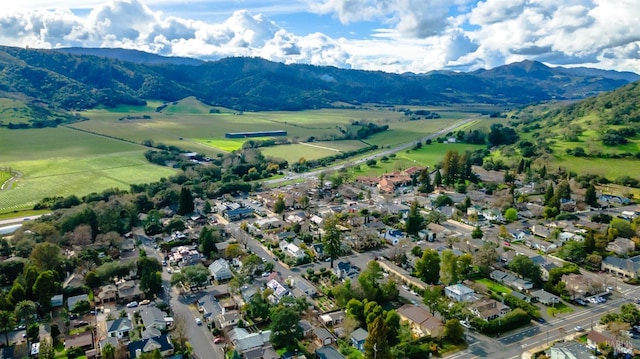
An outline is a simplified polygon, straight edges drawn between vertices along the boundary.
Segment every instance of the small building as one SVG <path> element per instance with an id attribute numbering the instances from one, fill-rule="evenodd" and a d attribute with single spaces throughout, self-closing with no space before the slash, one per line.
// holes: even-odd
<path id="1" fill-rule="evenodd" d="M 548 306 L 553 306 L 560 303 L 561 299 L 557 296 L 542 289 L 539 290 L 531 292 L 531 294 L 532 298 L 541 303 Z"/>
<path id="2" fill-rule="evenodd" d="M 114 337 L 118 339 L 126 339 L 129 337 L 129 333 L 133 328 L 132 324 L 130 319 L 125 317 L 126 318 L 120 318 L 115 320 L 111 320 L 106 322 L 106 329 L 108 337 Z"/>
<path id="3" fill-rule="evenodd" d="M 167 313 L 163 311 L 156 307 L 147 307 L 140 312 L 143 323 L 146 328 L 155 327 L 156 329 L 163 330 L 167 329 L 172 321 L 172 318 L 168 317 Z"/>
<path id="4" fill-rule="evenodd" d="M 92 329 L 82 332 L 71 335 L 65 336 L 65 349 L 78 348 L 85 350 L 89 350 L 94 348 L 94 338 Z"/>
<path id="5" fill-rule="evenodd" d="M 368 336 L 368 331 L 360 327 L 351 333 L 350 339 L 351 345 L 357 349 L 362 352 L 364 351 L 364 345 L 365 341 Z"/>
<path id="6" fill-rule="evenodd" d="M 105 304 L 113 302 L 116 302 L 118 295 L 118 290 L 116 286 L 112 284 L 108 284 L 110 285 L 105 285 L 98 288 L 94 294 L 94 300 L 96 304 Z"/>
<path id="7" fill-rule="evenodd" d="M 241 354 L 250 351 L 266 346 L 270 346 L 269 340 L 271 332 L 270 330 L 265 331 L 261 331 L 253 333 L 248 332 L 245 328 L 233 328 L 229 333 L 229 337 L 236 350 Z"/>
<path id="8" fill-rule="evenodd" d="M 452 300 L 459 302 L 473 302 L 477 299 L 473 290 L 467 287 L 462 284 L 456 284 L 445 287 L 445 295 Z"/>
<path id="9" fill-rule="evenodd" d="M 315 352 L 316 357 L 319 359 L 345 359 L 345 357 L 341 354 L 334 348 L 331 346 L 322 346 L 324 347 L 317 348 Z"/>
<path id="10" fill-rule="evenodd" d="M 334 341 L 334 337 L 327 329 L 320 327 L 319 328 L 315 328 L 313 331 L 317 342 L 319 346 L 331 345 Z"/>
<path id="11" fill-rule="evenodd" d="M 249 218 L 254 216 L 254 210 L 251 208 L 240 207 L 242 208 L 234 209 L 230 209 L 226 210 L 223 212 L 223 216 L 229 221 L 238 221 L 244 219 Z"/>
<path id="12" fill-rule="evenodd" d="M 397 245 L 402 240 L 406 238 L 406 235 L 401 230 L 395 229 L 387 229 L 382 235 L 381 233 L 381 237 L 389 243 L 393 245 Z"/>
<path id="13" fill-rule="evenodd" d="M 415 305 L 410 304 L 406 304 L 396 310 L 402 322 L 408 323 L 413 333 L 419 337 L 426 335 L 433 337 L 439 337 L 443 331 L 443 327 L 441 321 L 433 316 L 433 315 L 424 309 Z"/>
<path id="14" fill-rule="evenodd" d="M 557 342 L 550 348 L 546 352 L 548 358 L 553 359 L 589 359 L 594 357 L 593 353 L 583 344 L 576 341 L 567 341 L 565 342 Z"/>
<path id="15" fill-rule="evenodd" d="M 614 273 L 623 278 L 629 278 L 631 279 L 638 278 L 638 274 L 640 270 L 640 255 L 625 259 L 621 258 L 612 256 L 605 257 L 602 262 L 602 270 L 610 273 Z"/>
<path id="16" fill-rule="evenodd" d="M 63 294 L 59 294 L 51 297 L 51 299 L 50 304 L 51 302 L 51 308 L 61 307 L 64 305 L 64 301 Z"/>
<path id="17" fill-rule="evenodd" d="M 234 277 L 229 264 L 225 259 L 221 258 L 212 263 L 208 268 L 213 279 L 217 281 L 222 281 L 230 279 Z"/>
<path id="18" fill-rule="evenodd" d="M 121 282 L 116 285 L 118 290 L 118 300 L 122 303 L 129 303 L 127 302 L 142 300 L 144 297 L 144 293 L 140 290 L 138 281 L 128 280 L 130 281 L 125 281 Z"/>
<path id="19" fill-rule="evenodd" d="M 158 349 L 163 357 L 168 357 L 174 353 L 174 348 L 172 343 L 167 335 L 162 335 L 160 336 L 151 338 L 143 339 L 136 341 L 128 343 L 129 358 L 132 359 L 138 358 L 141 354 L 146 353 L 152 352 Z"/>
<path id="20" fill-rule="evenodd" d="M 89 302 L 88 295 L 86 294 L 80 294 L 82 295 L 78 295 L 67 298 L 67 308 L 69 311 L 73 311 L 75 305 L 79 302 L 84 301 Z"/>
<path id="21" fill-rule="evenodd" d="M 619 255 L 623 256 L 627 255 L 635 250 L 635 243 L 631 240 L 626 238 L 618 237 L 613 241 L 609 243 L 606 247 L 606 251 L 614 252 Z"/>
<path id="22" fill-rule="evenodd" d="M 510 308 L 502 303 L 490 298 L 484 298 L 471 304 L 469 308 L 474 315 L 484 320 L 489 321 L 497 318 L 502 317 L 507 314 L 510 310 Z"/>
<path id="23" fill-rule="evenodd" d="M 345 312 L 341 310 L 340 311 L 332 312 L 324 314 L 319 317 L 320 321 L 326 326 L 333 326 L 337 324 L 339 324 L 343 322 L 345 318 Z"/>

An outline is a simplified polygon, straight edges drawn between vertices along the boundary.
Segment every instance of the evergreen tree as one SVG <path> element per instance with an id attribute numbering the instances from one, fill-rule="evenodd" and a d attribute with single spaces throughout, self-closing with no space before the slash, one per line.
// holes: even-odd
<path id="1" fill-rule="evenodd" d="M 563 180 L 558 186 L 557 191 L 556 190 L 558 197 L 559 200 L 563 199 L 567 200 L 571 198 L 571 190 L 569 182 L 567 180 Z"/>
<path id="2" fill-rule="evenodd" d="M 598 207 L 597 197 L 596 192 L 595 186 L 591 183 L 590 183 L 587 188 L 585 194 L 585 202 L 592 207 Z"/>
<path id="3" fill-rule="evenodd" d="M 416 235 L 422 229 L 424 224 L 424 220 L 423 216 L 419 212 L 418 202 L 414 201 L 411 206 L 405 223 L 405 229 L 408 234 L 412 235 Z"/>
<path id="4" fill-rule="evenodd" d="M 278 197 L 274 204 L 274 212 L 278 214 L 282 214 L 284 212 L 285 208 L 285 202 L 283 196 L 278 196 Z"/>
<path id="5" fill-rule="evenodd" d="M 437 251 L 430 249 L 426 249 L 423 253 L 421 258 L 417 260 L 415 264 L 415 268 L 416 276 L 425 282 L 430 284 L 434 284 L 439 282 L 440 278 L 440 257 Z"/>
<path id="6" fill-rule="evenodd" d="M 546 178 L 547 172 L 546 165 L 542 165 L 544 166 L 540 169 L 540 178 L 544 180 Z"/>
<path id="7" fill-rule="evenodd" d="M 482 239 L 484 235 L 483 231 L 481 230 L 480 226 L 476 226 L 471 233 L 472 238 L 475 239 Z"/>
<path id="8" fill-rule="evenodd" d="M 190 190 L 186 187 L 182 187 L 180 194 L 179 201 L 179 205 L 177 213 L 180 215 L 185 215 L 194 212 L 194 202 L 192 194 Z"/>
<path id="9" fill-rule="evenodd" d="M 388 341 L 389 330 L 387 325 L 382 316 L 377 316 L 372 323 L 368 325 L 368 332 L 369 334 L 365 341 L 364 347 L 365 351 L 365 358 L 386 359 L 391 359 L 392 357 Z"/>
<path id="10" fill-rule="evenodd" d="M 330 258 L 330 267 L 333 268 L 334 260 L 337 259 L 340 253 L 341 243 L 341 234 L 338 228 L 337 229 L 338 221 L 334 215 L 324 220 L 324 226 L 325 234 L 323 240 L 324 244 L 324 248 L 327 254 Z"/>
<path id="11" fill-rule="evenodd" d="M 550 206 L 552 198 L 554 197 L 554 189 L 553 184 L 549 184 L 545 193 L 544 198 L 544 205 L 546 206 Z"/>
<path id="12" fill-rule="evenodd" d="M 517 169 L 517 174 L 522 174 L 525 168 L 525 160 L 522 158 L 519 162 Z"/>
<path id="13" fill-rule="evenodd" d="M 420 174 L 418 178 L 419 184 L 420 182 L 419 192 L 424 193 L 431 193 L 433 190 L 433 185 L 431 184 L 431 180 L 429 170 L 428 168 L 424 168 L 420 173 Z"/>
<path id="14" fill-rule="evenodd" d="M 450 150 L 445 153 L 442 165 L 444 185 L 453 185 L 460 176 L 460 154 L 456 151 Z"/>
<path id="15" fill-rule="evenodd" d="M 590 254 L 596 250 L 596 243 L 595 238 L 594 231 L 590 229 L 587 233 L 584 240 L 584 249 L 587 254 Z"/>
<path id="16" fill-rule="evenodd" d="M 441 187 L 442 185 L 442 176 L 439 169 L 437 170 L 436 171 L 434 177 L 434 185 L 437 187 Z"/>

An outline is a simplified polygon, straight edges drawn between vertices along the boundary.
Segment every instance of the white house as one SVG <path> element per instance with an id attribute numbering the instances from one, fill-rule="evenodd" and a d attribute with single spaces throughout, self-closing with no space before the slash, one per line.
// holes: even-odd
<path id="1" fill-rule="evenodd" d="M 472 302 L 478 299 L 474 295 L 473 290 L 461 284 L 456 284 L 445 287 L 445 295 L 452 300 L 459 302 Z"/>
<path id="2" fill-rule="evenodd" d="M 305 257 L 306 255 L 305 251 L 296 245 L 292 243 L 289 243 L 285 241 L 281 241 L 283 242 L 280 242 L 280 247 L 284 254 L 297 259 L 301 259 Z"/>

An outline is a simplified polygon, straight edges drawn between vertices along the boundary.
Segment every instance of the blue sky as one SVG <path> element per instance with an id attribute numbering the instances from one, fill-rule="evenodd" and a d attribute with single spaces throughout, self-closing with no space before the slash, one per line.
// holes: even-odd
<path id="1" fill-rule="evenodd" d="M 481 68 L 490 68 L 526 59 L 542 61 L 551 66 L 582 66 L 640 72 L 640 1 L 632 0 L 231 0 L 20 0 L 0 9 L 0 45 L 52 48 L 71 46 L 132 48 L 168 56 L 185 56 L 211 60 L 232 56 L 255 56 L 286 63 L 303 63 L 370 70 L 419 73 L 443 69 L 466 71 Z"/>

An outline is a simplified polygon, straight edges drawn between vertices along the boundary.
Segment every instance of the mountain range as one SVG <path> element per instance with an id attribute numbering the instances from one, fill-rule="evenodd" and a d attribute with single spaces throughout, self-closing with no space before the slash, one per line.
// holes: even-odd
<path id="1" fill-rule="evenodd" d="M 535 61 L 518 62 L 488 70 L 481 70 L 465 73 L 438 71 L 422 74 L 395 74 L 376 71 L 353 70 L 297 64 L 288 65 L 257 58 L 230 58 L 209 62 L 194 59 L 165 57 L 134 50 L 73 48 L 46 50 L 0 47 L 0 96 L 32 100 L 52 108 L 75 110 L 92 108 L 97 106 L 134 105 L 144 104 L 147 99 L 174 101 L 190 96 L 195 96 L 207 104 L 247 111 L 286 110 L 299 110 L 371 103 L 413 105 L 438 105 L 476 103 L 493 104 L 511 107 L 551 100 L 568 100 L 581 99 L 614 89 L 640 79 L 636 73 L 598 70 L 599 69 L 550 67 Z"/>

